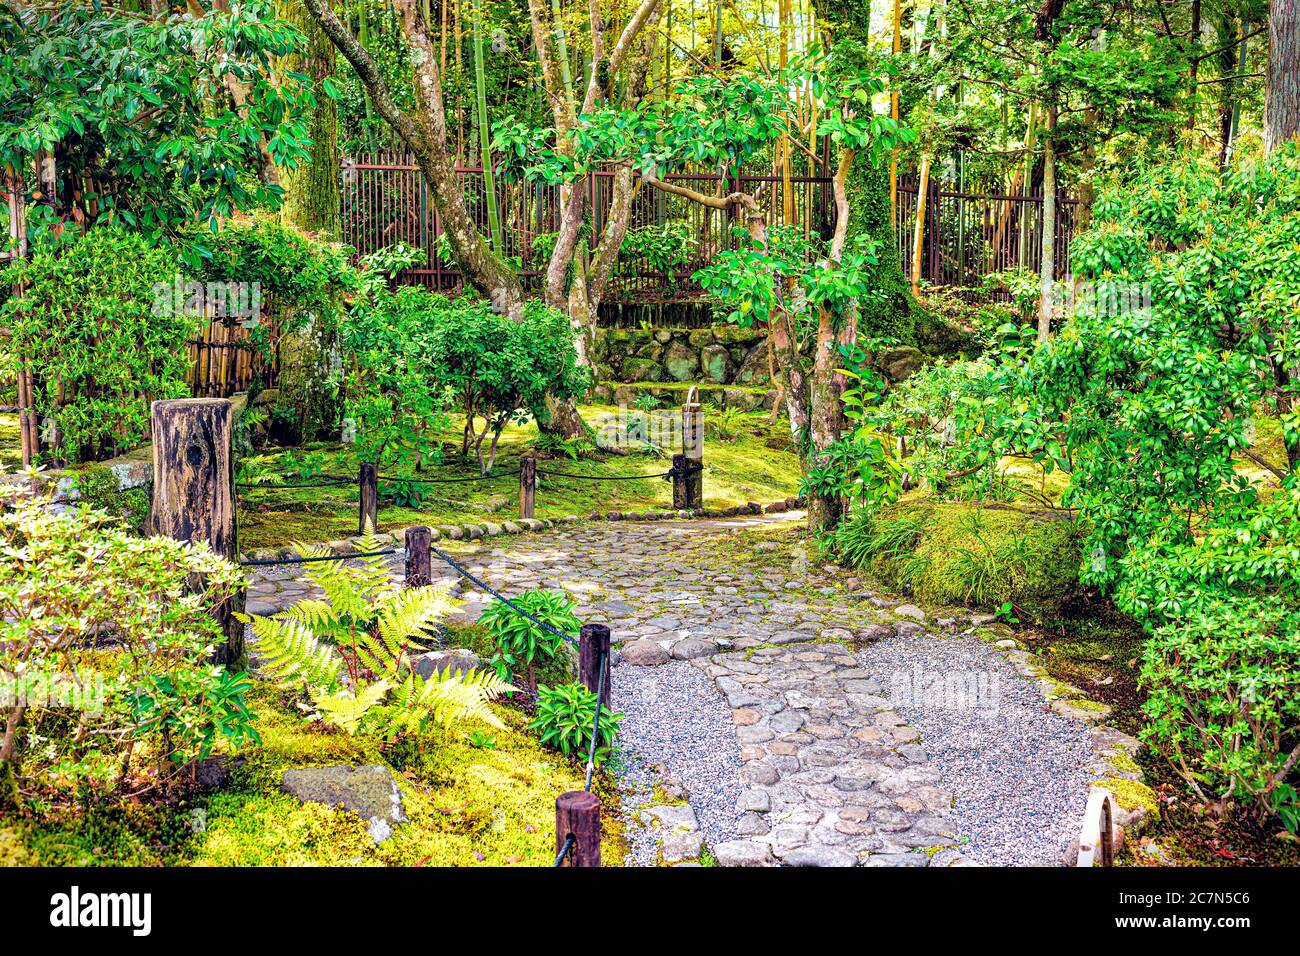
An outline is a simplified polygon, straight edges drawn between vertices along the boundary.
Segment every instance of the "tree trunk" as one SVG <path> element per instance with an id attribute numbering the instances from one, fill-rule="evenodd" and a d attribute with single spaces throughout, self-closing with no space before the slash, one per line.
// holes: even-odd
<path id="1" fill-rule="evenodd" d="M 338 177 L 340 159 L 337 136 L 337 103 L 325 92 L 323 81 L 335 73 L 336 50 L 301 0 L 282 0 L 278 13 L 308 36 L 306 49 L 283 59 L 282 70 L 306 74 L 312 78 L 316 103 L 310 118 L 311 149 L 309 161 L 294 168 L 281 170 L 279 178 L 285 192 L 281 215 L 283 222 L 330 241 L 338 241 L 342 230 Z M 296 427 L 289 439 L 295 443 L 333 438 L 338 434 L 340 409 L 328 384 L 331 366 L 338 353 L 336 333 L 319 316 L 305 315 L 297 323 L 287 322 L 279 343 L 280 377 L 280 405 L 295 410 Z"/>
<path id="2" fill-rule="evenodd" d="M 1269 45 L 1267 86 L 1264 116 L 1264 144 L 1267 152 L 1272 152 L 1277 146 L 1300 133 L 1300 0 L 1269 0 Z"/>
<path id="3" fill-rule="evenodd" d="M 1040 296 L 1038 316 L 1038 342 L 1044 343 L 1048 342 L 1054 309 L 1053 304 L 1056 219 L 1056 146 L 1054 136 L 1056 113 L 1055 107 L 1051 107 L 1048 111 L 1044 135 L 1044 156 L 1042 214 L 1042 245 L 1040 265 Z"/>
<path id="4" fill-rule="evenodd" d="M 225 399 L 181 399 L 153 402 L 152 413 L 154 493 L 149 516 L 149 533 L 181 541 L 207 544 L 214 553 L 234 561 L 238 559 L 231 439 L 231 403 Z M 211 609 L 224 638 L 213 659 L 235 672 L 244 666 L 244 626 L 233 615 L 243 609 L 243 593 Z M 202 581 L 192 581 L 190 586 L 202 590 Z"/>
<path id="5" fill-rule="evenodd" d="M 430 192 L 458 266 L 465 281 L 490 299 L 496 311 L 518 317 L 523 307 L 523 288 L 517 273 L 489 247 L 466 206 L 464 192 L 448 145 L 446 119 L 437 47 L 413 0 L 393 0 L 413 62 L 415 107 L 408 113 L 401 110 L 396 104 L 377 64 L 349 29 L 326 5 L 326 0 L 303 0 L 310 13 L 334 45 L 354 67 L 374 106 L 414 156 Z"/>
<path id="6" fill-rule="evenodd" d="M 911 275 L 911 291 L 914 296 L 919 295 L 919 288 L 922 271 L 922 259 L 924 247 L 924 235 L 930 179 L 931 157 L 927 151 L 921 155 L 912 250 Z"/>
<path id="7" fill-rule="evenodd" d="M 916 342 L 920 317 L 897 251 L 892 208 L 889 167 L 861 161 L 853 163 L 845 181 L 848 215 L 846 241 L 851 244 L 862 234 L 874 241 L 876 262 L 866 269 L 865 284 L 877 294 L 858 304 L 858 323 L 861 334 L 870 337 L 888 335 L 908 344 Z M 818 22 L 836 24 L 833 40 L 842 36 L 870 45 L 870 3 L 864 0 L 844 4 L 833 0 L 814 0 Z"/>

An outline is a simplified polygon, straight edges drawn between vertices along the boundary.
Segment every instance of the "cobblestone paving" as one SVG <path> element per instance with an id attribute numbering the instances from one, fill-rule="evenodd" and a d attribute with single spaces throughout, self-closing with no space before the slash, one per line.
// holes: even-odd
<path id="1" fill-rule="evenodd" d="M 582 619 L 609 624 L 618 651 L 612 684 L 617 709 L 620 683 L 644 705 L 649 668 L 673 662 L 650 692 L 671 695 L 661 684 L 685 663 L 704 672 L 725 702 L 732 720 L 696 720 L 688 731 L 676 732 L 674 708 L 635 706 L 624 737 L 656 750 L 640 755 L 661 769 L 672 793 L 691 777 L 711 782 L 688 798 L 706 821 L 707 850 L 722 865 L 958 865 L 982 862 L 1058 863 L 1070 822 L 1057 820 L 1040 839 L 1041 820 L 1001 828 L 996 838 L 1016 843 L 1016 852 L 997 845 L 984 853 L 963 850 L 971 835 L 961 832 L 961 801 L 968 796 L 948 786 L 926 746 L 949 752 L 963 741 L 936 739 L 944 724 L 935 721 L 930 741 L 900 716 L 895 700 L 898 662 L 873 665 L 871 645 L 897 637 L 937 644 L 977 640 L 953 635 L 970 621 L 961 616 L 930 620 L 921 609 L 871 593 L 845 570 L 823 564 L 794 531 L 793 514 L 698 521 L 575 523 L 532 535 L 437 543 L 472 572 L 508 595 L 536 586 L 566 590 L 577 602 Z M 1051 779 L 1035 780 L 1036 763 L 1007 770 L 1007 788 L 1075 788 L 1080 815 L 1086 793 L 1088 748 L 1082 726 L 1055 713 L 1027 714 L 1035 733 L 1060 744 Z M 647 807 L 641 796 L 633 815 L 664 829 L 664 862 L 690 862 L 681 847 L 700 846 L 700 827 L 689 805 Z M 267 614 L 314 592 L 310 584 L 276 568 L 260 574 L 249 595 L 249 610 Z M 489 598 L 463 588 L 455 573 L 435 559 L 434 576 L 442 575 L 466 601 L 460 613 L 472 622 Z M 996 777 L 968 795 L 981 803 L 998 801 Z M 731 833 L 718 823 L 730 810 Z M 1001 677 L 1019 680 L 1009 666 Z"/>

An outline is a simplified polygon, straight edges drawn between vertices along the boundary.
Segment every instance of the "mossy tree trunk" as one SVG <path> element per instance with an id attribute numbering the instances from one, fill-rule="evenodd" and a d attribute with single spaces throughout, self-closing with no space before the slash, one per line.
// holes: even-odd
<path id="1" fill-rule="evenodd" d="M 889 166 L 861 160 L 852 164 L 844 181 L 849 215 L 846 242 L 850 248 L 860 235 L 868 235 L 874 242 L 877 261 L 867 269 L 867 285 L 880 295 L 858 304 L 856 328 L 864 336 L 889 335 L 906 344 L 914 344 L 917 336 L 918 311 L 901 264 L 896 243 L 890 197 Z M 824 29 L 832 32 L 832 39 L 847 38 L 869 45 L 870 0 L 816 0 L 817 17 Z"/>
<path id="2" fill-rule="evenodd" d="M 340 194 L 338 180 L 340 161 L 337 133 L 337 104 L 324 90 L 324 80 L 335 73 L 336 49 L 300 0 L 281 0 L 279 15 L 296 26 L 307 38 L 306 46 L 283 61 L 283 71 L 304 73 L 312 78 L 316 100 L 310 123 L 311 147 L 309 161 L 280 173 L 285 193 L 281 214 L 284 222 L 329 241 L 338 241 L 341 234 Z M 331 367 L 337 356 L 337 332 L 323 316 L 299 315 L 287 323 L 279 345 L 281 405 L 295 410 L 298 440 L 307 441 L 330 437 L 338 430 L 339 410 L 333 389 L 328 384 Z"/>

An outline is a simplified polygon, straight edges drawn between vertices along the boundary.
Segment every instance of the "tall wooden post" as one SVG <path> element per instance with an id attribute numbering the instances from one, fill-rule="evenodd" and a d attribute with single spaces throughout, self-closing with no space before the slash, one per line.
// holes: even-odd
<path id="1" fill-rule="evenodd" d="M 574 845 L 561 864 L 565 867 L 599 867 L 601 863 L 600 842 L 600 800 L 592 793 L 585 791 L 571 791 L 561 794 L 556 801 L 556 852 L 558 856 L 569 836 L 574 837 Z"/>
<path id="2" fill-rule="evenodd" d="M 532 456 L 520 458 L 520 474 L 519 513 L 521 518 L 534 518 L 534 512 L 536 477 L 536 459 Z"/>
<path id="3" fill-rule="evenodd" d="M 703 510 L 702 481 L 702 461 L 704 445 L 704 419 L 702 407 L 698 400 L 697 391 L 693 388 L 688 392 L 687 401 L 682 407 L 682 438 L 683 456 L 687 461 L 688 467 L 684 469 L 683 483 L 684 503 L 677 506 L 675 492 L 675 505 L 678 509 Z"/>
<path id="4" fill-rule="evenodd" d="M 362 462 L 359 467 L 358 483 L 359 489 L 359 516 L 358 533 L 363 534 L 369 531 L 374 531 L 377 527 L 378 487 L 378 471 L 376 463 Z"/>
<path id="5" fill-rule="evenodd" d="M 405 588 L 420 587 L 431 584 L 431 529 L 426 526 L 416 526 L 406 529 L 405 536 L 406 564 L 405 569 Z"/>
<path id="6" fill-rule="evenodd" d="M 205 542 L 213 552 L 232 560 L 238 560 L 231 436 L 231 402 L 226 399 L 180 399 L 153 402 L 152 413 L 154 489 L 149 519 L 149 533 L 188 542 Z M 233 615 L 244 608 L 243 592 L 211 609 L 226 640 L 214 654 L 214 661 L 236 671 L 244 665 L 243 639 L 244 627 Z"/>
<path id="7" fill-rule="evenodd" d="M 598 624 L 583 624 L 580 631 L 579 664 L 579 674 L 581 682 L 593 693 L 597 693 L 600 686 L 603 660 L 603 703 L 608 704 L 611 699 L 610 660 L 610 631 L 607 626 Z"/>

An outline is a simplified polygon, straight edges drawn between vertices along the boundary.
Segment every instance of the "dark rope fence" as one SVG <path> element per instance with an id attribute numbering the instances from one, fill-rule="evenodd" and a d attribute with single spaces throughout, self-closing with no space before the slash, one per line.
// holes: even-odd
<path id="1" fill-rule="evenodd" d="M 230 403 L 227 399 L 164 400 L 152 404 L 151 421 L 155 444 L 155 490 L 151 524 L 155 533 L 188 542 L 204 542 L 215 552 L 245 567 L 289 566 L 406 554 L 406 587 L 431 585 L 431 563 L 433 554 L 468 581 L 548 633 L 578 647 L 580 681 L 596 696 L 583 790 L 563 793 L 556 799 L 556 866 L 600 866 L 600 800 L 591 790 L 598 751 L 601 713 L 609 696 L 611 656 L 609 627 L 584 623 L 577 640 L 545 622 L 487 584 L 446 553 L 432 546 L 432 529 L 422 526 L 406 529 L 406 549 L 391 548 L 351 554 L 310 555 L 262 560 L 238 560 L 236 517 L 239 489 L 341 487 L 351 483 L 347 477 L 323 475 L 311 482 L 234 482 L 230 465 L 232 449 Z M 686 453 L 675 455 L 669 472 L 635 476 L 597 476 L 541 471 L 549 476 L 571 480 L 637 480 L 672 478 L 675 508 L 700 507 L 702 466 L 697 454 L 702 445 L 702 415 L 696 402 L 683 405 L 684 447 L 698 451 L 693 461 Z M 245 606 L 242 593 L 235 600 L 217 602 L 209 608 L 224 637 L 212 660 L 233 669 L 244 665 L 244 625 L 237 613 Z M 535 458 L 525 457 L 516 472 L 490 474 L 461 479 L 389 479 L 433 484 L 458 480 L 488 480 L 519 475 L 521 517 L 532 518 L 537 471 Z M 380 477 L 375 463 L 361 463 L 358 475 L 361 531 L 374 529 Z M 194 501 L 208 502 L 206 508 L 195 509 Z"/>

